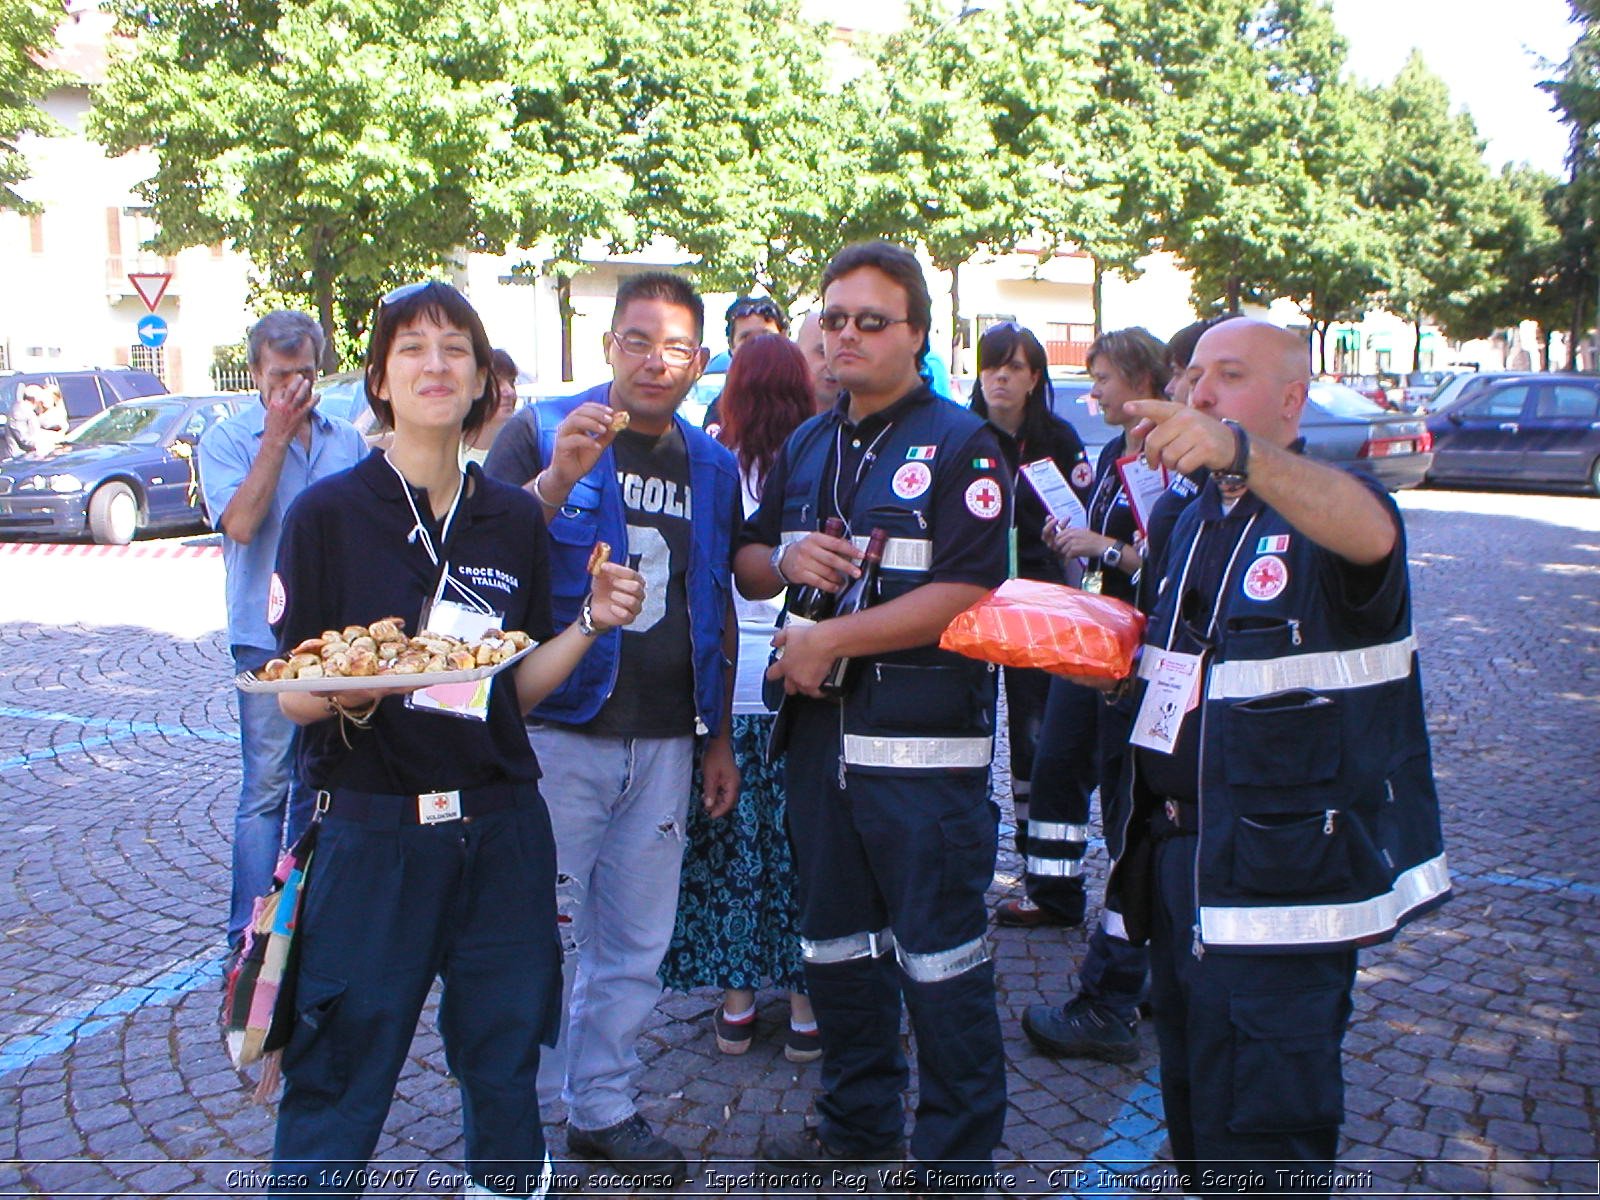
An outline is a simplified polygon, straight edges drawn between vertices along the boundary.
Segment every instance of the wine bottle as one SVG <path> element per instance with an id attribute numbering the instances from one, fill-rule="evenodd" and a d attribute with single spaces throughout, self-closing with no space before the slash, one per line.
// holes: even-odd
<path id="1" fill-rule="evenodd" d="M 784 626 L 797 628 L 809 626 L 832 615 L 837 595 L 814 585 L 802 584 L 793 588 L 788 599 L 784 621 Z M 844 536 L 846 525 L 840 517 L 830 517 L 821 525 L 821 532 L 836 539 Z"/>
<path id="2" fill-rule="evenodd" d="M 861 574 L 849 583 L 837 598 L 832 615 L 838 617 L 863 610 L 876 601 L 879 571 L 888 535 L 882 528 L 873 528 L 870 533 L 860 566 Z M 841 657 L 835 661 L 819 686 L 823 694 L 835 698 L 844 697 L 851 681 L 851 658 Z"/>

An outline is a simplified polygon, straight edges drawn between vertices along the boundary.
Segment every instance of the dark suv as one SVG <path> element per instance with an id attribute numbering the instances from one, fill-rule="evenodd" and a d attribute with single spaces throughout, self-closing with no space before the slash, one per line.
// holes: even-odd
<path id="1" fill-rule="evenodd" d="M 0 427 L 4 426 L 13 402 L 22 387 L 37 385 L 55 385 L 60 389 L 69 417 L 69 428 L 75 428 L 112 405 L 124 400 L 167 393 L 168 389 L 160 379 L 150 373 L 126 368 L 92 369 L 39 372 L 20 372 L 0 373 Z"/>

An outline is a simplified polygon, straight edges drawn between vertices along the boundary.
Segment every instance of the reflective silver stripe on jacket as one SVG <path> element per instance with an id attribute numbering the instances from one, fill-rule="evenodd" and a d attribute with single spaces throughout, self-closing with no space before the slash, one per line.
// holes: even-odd
<path id="1" fill-rule="evenodd" d="M 886 543 L 881 566 L 886 570 L 913 572 L 926 572 L 931 569 L 932 555 L 932 543 L 930 539 L 919 539 L 890 537 Z M 787 546 L 799 542 L 810 534 L 805 531 L 786 531 L 781 534 L 782 545 Z M 858 549 L 864 550 L 868 541 L 867 537 L 859 536 L 852 539 Z"/>
<path id="2" fill-rule="evenodd" d="M 1207 689 L 1208 700 L 1246 699 L 1299 689 L 1330 691 L 1362 687 L 1409 678 L 1417 645 L 1414 635 L 1391 643 L 1341 651 L 1316 652 L 1269 659 L 1218 662 L 1210 668 Z"/>
<path id="3" fill-rule="evenodd" d="M 897 942 L 895 949 L 897 959 L 908 977 L 917 983 L 934 983 L 954 978 L 988 961 L 990 956 L 986 940 L 981 934 L 978 938 L 949 950 L 921 954 L 908 952 Z"/>
<path id="4" fill-rule="evenodd" d="M 877 932 L 863 931 L 838 938 L 819 940 L 800 939 L 803 960 L 816 963 L 835 963 L 864 958 L 875 958 L 885 954 L 895 947 L 895 940 L 891 928 Z"/>
<path id="5" fill-rule="evenodd" d="M 1028 831 L 1029 838 L 1077 843 L 1087 843 L 1089 836 L 1089 828 L 1087 824 L 1071 824 L 1060 822 L 1038 821 L 1030 820 Z"/>
<path id="6" fill-rule="evenodd" d="M 1078 877 L 1083 871 L 1083 860 L 1079 858 L 1042 858 L 1030 853 L 1026 861 L 1026 870 L 1028 874 L 1038 877 Z M 1030 825 L 1030 843 L 1032 837 Z"/>
<path id="7" fill-rule="evenodd" d="M 1390 891 L 1366 900 L 1340 904 L 1251 907 L 1200 907 L 1201 941 L 1209 946 L 1282 946 L 1344 943 L 1385 933 L 1395 928 L 1407 913 L 1445 894 L 1451 886 L 1445 854 L 1441 855 L 1411 868 L 1397 877 Z"/>
<path id="8" fill-rule="evenodd" d="M 983 768 L 989 765 L 993 756 L 992 737 L 882 737 L 846 733 L 843 739 L 843 755 L 846 766 L 912 769 Z"/>
<path id="9" fill-rule="evenodd" d="M 1124 941 L 1129 941 L 1127 929 L 1123 914 L 1108 907 L 1102 907 L 1101 918 L 1101 928 L 1108 935 Z"/>

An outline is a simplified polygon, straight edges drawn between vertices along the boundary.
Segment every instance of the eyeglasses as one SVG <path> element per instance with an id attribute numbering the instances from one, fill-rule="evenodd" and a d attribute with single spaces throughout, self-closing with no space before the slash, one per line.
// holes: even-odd
<path id="1" fill-rule="evenodd" d="M 646 337 L 635 333 L 621 334 L 611 332 L 612 343 L 623 352 L 634 357 L 647 358 L 653 353 L 659 353 L 664 364 L 675 367 L 684 367 L 693 362 L 700 352 L 700 347 L 679 342 L 657 343 Z"/>
<path id="2" fill-rule="evenodd" d="M 824 310 L 819 317 L 819 325 L 826 332 L 838 332 L 842 330 L 854 320 L 857 329 L 864 334 L 880 332 L 894 324 L 909 323 L 910 319 L 892 317 L 870 310 L 853 313 L 842 310 Z"/>

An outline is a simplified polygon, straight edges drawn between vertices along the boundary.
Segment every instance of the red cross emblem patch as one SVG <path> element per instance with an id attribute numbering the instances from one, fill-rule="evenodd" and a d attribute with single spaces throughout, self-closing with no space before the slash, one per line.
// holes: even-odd
<path id="1" fill-rule="evenodd" d="M 991 478 L 985 477 L 976 480 L 967 487 L 964 498 L 967 510 L 979 519 L 992 520 L 999 516 L 1003 510 L 1003 492 L 997 481 Z"/>
<path id="2" fill-rule="evenodd" d="M 1287 567 L 1283 559 L 1273 555 L 1257 558 L 1246 571 L 1243 581 L 1243 591 L 1247 598 L 1257 601 L 1271 600 L 1281 594 L 1287 585 L 1288 579 Z"/>

